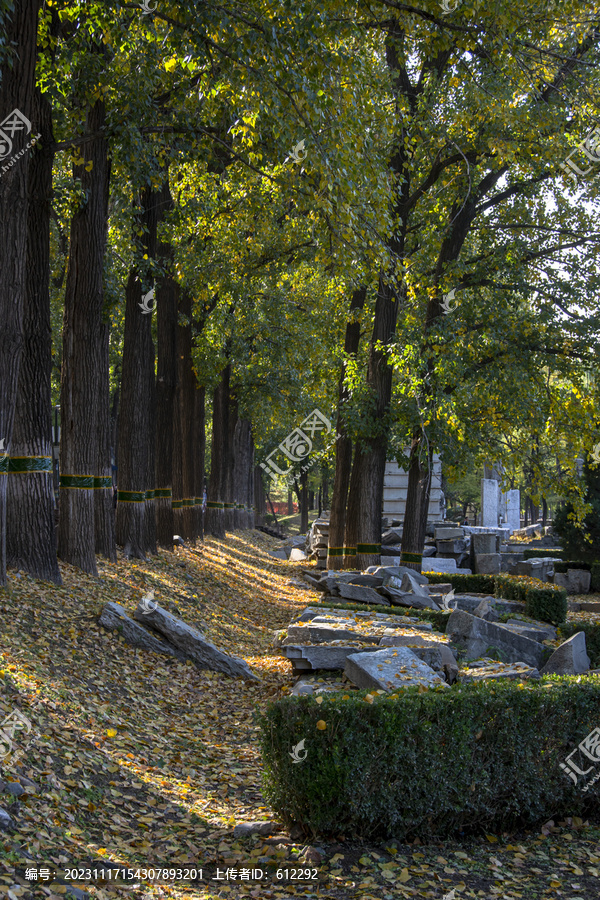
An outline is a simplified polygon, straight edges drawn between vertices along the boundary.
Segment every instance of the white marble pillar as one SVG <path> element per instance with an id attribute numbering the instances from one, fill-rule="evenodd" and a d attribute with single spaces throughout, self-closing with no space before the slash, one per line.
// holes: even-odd
<path id="1" fill-rule="evenodd" d="M 485 527 L 489 527 L 498 528 L 499 502 L 499 482 L 495 479 L 484 478 L 481 482 L 481 506 L 482 512 L 481 525 Z"/>

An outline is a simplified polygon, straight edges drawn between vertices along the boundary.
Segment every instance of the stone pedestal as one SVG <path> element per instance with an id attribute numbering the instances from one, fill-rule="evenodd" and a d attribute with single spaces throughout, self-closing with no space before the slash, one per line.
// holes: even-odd
<path id="1" fill-rule="evenodd" d="M 499 500 L 499 484 L 497 480 L 484 478 L 481 482 L 481 498 L 482 518 L 481 525 L 486 527 L 498 528 Z"/>
<path id="2" fill-rule="evenodd" d="M 517 489 L 502 492 L 502 512 L 504 519 L 504 523 L 510 527 L 511 531 L 516 531 L 520 529 L 520 491 Z"/>

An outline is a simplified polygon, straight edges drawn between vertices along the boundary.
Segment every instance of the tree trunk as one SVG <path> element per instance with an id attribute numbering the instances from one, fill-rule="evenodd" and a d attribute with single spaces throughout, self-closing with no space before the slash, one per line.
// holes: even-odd
<path id="1" fill-rule="evenodd" d="M 191 295 L 183 289 L 180 294 L 180 316 L 185 317 L 186 323 L 179 322 L 177 326 L 177 348 L 178 370 L 177 402 L 179 407 L 179 420 L 178 441 L 180 446 L 182 507 L 180 527 L 178 533 L 192 544 L 196 538 L 194 526 L 194 474 L 195 470 L 194 455 L 194 418 L 196 383 L 191 354 L 192 344 L 192 328 L 191 324 L 192 302 Z"/>
<path id="2" fill-rule="evenodd" d="M 98 427 L 98 456 L 96 468 L 98 476 L 95 480 L 95 552 L 114 562 L 117 560 L 115 537 L 115 515 L 113 499 L 113 489 L 111 455 L 111 445 L 112 429 L 110 405 L 109 363 L 109 341 L 110 327 L 108 323 L 103 323 L 98 348 L 100 380 Z"/>
<path id="3" fill-rule="evenodd" d="M 168 271 L 160 279 L 157 286 L 157 341 L 156 424 L 155 505 L 157 540 L 159 546 L 172 551 L 174 534 L 173 491 L 174 412 L 177 387 L 177 332 L 179 287 L 172 274 L 174 251 L 172 245 L 159 242 L 156 255 Z M 174 206 L 167 181 L 158 193 L 159 219 Z"/>
<path id="4" fill-rule="evenodd" d="M 293 501 L 293 494 L 291 490 L 288 490 L 287 504 L 288 506 L 288 516 L 292 516 L 294 514 Z"/>
<path id="5" fill-rule="evenodd" d="M 107 418 L 99 403 L 109 400 L 102 384 L 109 374 L 99 369 L 100 352 L 105 334 L 103 319 L 103 277 L 108 218 L 108 199 L 110 172 L 107 141 L 101 136 L 85 142 L 80 151 L 84 158 L 84 165 L 74 166 L 74 177 L 80 180 L 82 195 L 72 221 L 63 328 L 63 363 L 61 385 L 60 501 L 58 546 L 59 557 L 93 575 L 97 574 L 95 556 L 95 485 L 102 489 L 102 474 L 97 471 L 99 448 L 99 429 L 107 427 Z M 98 100 L 88 112 L 87 133 L 96 134 L 103 132 L 105 120 L 105 105 Z"/>
<path id="6" fill-rule="evenodd" d="M 351 497 L 348 504 L 346 546 L 350 550 L 356 547 L 356 567 L 361 569 L 380 563 L 383 490 L 389 428 L 389 406 L 391 398 L 392 369 L 388 362 L 385 348 L 393 339 L 400 300 L 382 273 L 380 278 L 370 347 L 367 380 L 372 399 L 372 408 L 368 438 L 357 445 L 355 453 L 350 486 Z M 352 556 L 348 555 L 348 567 L 352 566 Z"/>
<path id="7" fill-rule="evenodd" d="M 205 447 L 206 443 L 205 426 L 205 386 L 196 386 L 194 398 L 194 484 L 195 504 L 194 508 L 195 518 L 195 531 L 198 540 L 203 541 L 204 537 L 204 515 L 203 502 L 205 483 Z"/>
<path id="8" fill-rule="evenodd" d="M 309 524 L 308 482 L 308 474 L 305 470 L 301 475 L 300 480 L 300 485 L 301 487 L 299 501 L 300 499 L 300 533 L 304 534 L 308 532 Z"/>
<path id="9" fill-rule="evenodd" d="M 47 96 L 37 92 L 33 116 L 33 131 L 41 133 L 42 145 L 31 151 L 28 179 L 27 261 L 23 316 L 24 347 L 20 367 L 11 450 L 12 455 L 7 490 L 7 529 L 6 540 L 8 565 L 25 571 L 35 577 L 62 585 L 57 559 L 55 519 L 55 500 L 52 469 L 51 386 L 52 352 L 49 283 L 50 275 L 50 216 L 51 208 L 53 152 L 52 111 Z"/>
<path id="10" fill-rule="evenodd" d="M 116 517 L 117 542 L 123 546 L 126 556 L 144 559 L 147 551 L 151 550 L 146 516 L 154 514 L 153 499 L 146 496 L 154 490 L 154 472 L 149 469 L 152 458 L 149 445 L 155 441 L 155 426 L 152 416 L 155 406 L 154 347 L 152 339 L 152 312 L 145 312 L 143 308 L 153 309 L 150 293 L 152 285 L 134 265 L 127 281 L 119 423 L 117 512 Z M 134 218 L 134 233 L 143 230 L 142 246 L 146 256 L 155 258 L 158 209 L 158 196 L 148 188 L 144 188 L 139 199 L 141 209 L 136 210 Z"/>
<path id="11" fill-rule="evenodd" d="M 236 530 L 246 529 L 248 525 L 247 507 L 249 482 L 253 466 L 253 448 L 251 424 L 249 420 L 241 418 L 237 420 L 233 443 L 233 499 L 235 503 L 234 518 L 234 526 Z"/>
<path id="12" fill-rule="evenodd" d="M 40 0 L 16 0 L 11 11 L 4 11 L 2 18 L 2 49 L 15 48 L 0 69 L 0 109 L 3 115 L 0 144 L 0 219 L 2 226 L 0 233 L 0 446 L 6 452 L 11 446 L 20 365 L 23 348 L 23 308 L 26 285 L 26 245 L 28 230 L 28 178 L 29 156 L 26 145 L 34 136 L 28 137 L 27 120 L 34 117 L 37 22 Z M 6 584 L 6 516 L 8 455 L 0 456 L 0 585 Z"/>
<path id="13" fill-rule="evenodd" d="M 265 522 L 266 508 L 266 501 L 263 480 L 263 471 L 259 464 L 254 467 L 254 520 L 256 526 L 264 526 Z"/>
<path id="14" fill-rule="evenodd" d="M 223 488 L 222 492 L 224 501 L 224 524 L 226 532 L 235 530 L 235 489 L 234 485 L 235 453 L 235 434 L 239 420 L 237 400 L 230 395 L 228 425 L 227 451 L 226 458 L 226 469 L 223 474 Z"/>
<path id="15" fill-rule="evenodd" d="M 228 364 L 222 372 L 221 379 L 213 395 L 213 422 L 211 453 L 211 468 L 209 481 L 206 517 L 206 528 L 214 537 L 225 538 L 224 506 L 224 493 L 227 475 L 229 450 L 227 445 L 229 437 L 229 397 L 230 365 Z"/>
<path id="16" fill-rule="evenodd" d="M 335 471 L 330 516 L 327 565 L 328 569 L 336 570 L 344 568 L 344 554 L 349 548 L 344 548 L 344 541 L 346 522 L 346 509 L 351 472 L 352 458 L 352 440 L 348 437 L 344 415 L 349 395 L 345 382 L 345 361 L 341 368 L 338 386 L 337 436 Z M 354 291 L 351 299 L 349 320 L 346 326 L 344 349 L 345 357 L 355 357 L 358 350 L 360 338 L 360 322 L 357 317 L 358 312 L 364 307 L 366 296 L 366 286 Z M 346 554 L 355 559 L 356 549 L 354 544 L 354 553 Z"/>

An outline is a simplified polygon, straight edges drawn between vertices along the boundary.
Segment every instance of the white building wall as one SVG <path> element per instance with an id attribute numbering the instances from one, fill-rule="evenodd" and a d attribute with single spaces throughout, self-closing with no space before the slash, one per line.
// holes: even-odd
<path id="1" fill-rule="evenodd" d="M 383 516 L 404 520 L 408 483 L 408 473 L 399 467 L 397 463 L 388 461 L 385 468 L 384 483 Z M 429 505 L 428 522 L 439 522 L 443 520 L 443 510 L 439 504 L 442 497 L 441 482 L 441 462 L 438 454 L 434 454 L 433 463 L 433 471 Z"/>

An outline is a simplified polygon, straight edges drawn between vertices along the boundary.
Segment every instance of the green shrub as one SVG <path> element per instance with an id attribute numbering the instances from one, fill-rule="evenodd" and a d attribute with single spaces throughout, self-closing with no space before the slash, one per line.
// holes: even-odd
<path id="1" fill-rule="evenodd" d="M 592 563 L 600 557 L 600 467 L 595 465 L 591 466 L 588 458 L 584 464 L 582 474 L 583 485 L 585 490 L 584 499 L 589 506 L 589 511 L 582 522 L 578 524 L 570 518 L 574 511 L 574 507 L 570 500 L 556 509 L 553 518 L 553 532 L 557 535 L 564 550 L 564 557 L 569 558 L 583 557 Z"/>
<path id="2" fill-rule="evenodd" d="M 514 576 L 502 574 L 495 576 L 495 597 L 513 601 L 525 602 L 525 614 L 536 620 L 558 625 L 566 621 L 567 605 L 567 595 L 565 589 L 536 579 L 523 576 Z"/>
<path id="3" fill-rule="evenodd" d="M 460 593 L 480 593 L 493 594 L 494 590 L 494 576 L 486 575 L 473 575 L 445 573 L 435 573 L 427 572 L 425 568 L 427 560 L 423 559 L 423 573 L 428 579 L 431 584 L 450 583 L 454 589 Z"/>
<path id="4" fill-rule="evenodd" d="M 562 549 L 528 548 L 523 551 L 523 560 L 534 558 L 553 557 L 560 558 L 564 558 L 564 552 Z"/>
<path id="5" fill-rule="evenodd" d="M 591 565 L 591 578 L 590 591 L 595 593 L 600 592 L 600 562 L 593 562 Z"/>
<path id="6" fill-rule="evenodd" d="M 297 823 L 314 836 L 349 835 L 356 839 L 447 837 L 459 832 L 501 831 L 533 826 L 551 818 L 599 813 L 600 782 L 583 793 L 558 767 L 600 718 L 600 686 L 594 677 L 566 678 L 551 676 L 522 686 L 513 681 L 478 683 L 426 691 L 414 687 L 396 695 L 369 695 L 371 702 L 365 702 L 365 692 L 324 696 L 320 706 L 310 697 L 287 698 L 270 704 L 259 716 L 265 792 L 269 803 L 288 825 Z M 294 745 L 305 740 L 306 761 L 295 765 L 290 755 Z M 318 722 L 325 722 L 324 730 L 317 729 Z"/>
<path id="7" fill-rule="evenodd" d="M 586 638 L 586 648 L 590 661 L 590 669 L 600 668 L 600 623 L 574 622 L 570 622 L 560 625 L 558 632 L 559 636 L 562 641 L 569 639 L 574 634 L 581 631 L 585 632 Z"/>
<path id="8" fill-rule="evenodd" d="M 554 563 L 554 571 L 560 573 L 566 573 L 568 569 L 581 569 L 587 571 L 591 571 L 592 564 L 588 562 L 567 560 L 565 561 Z"/>

